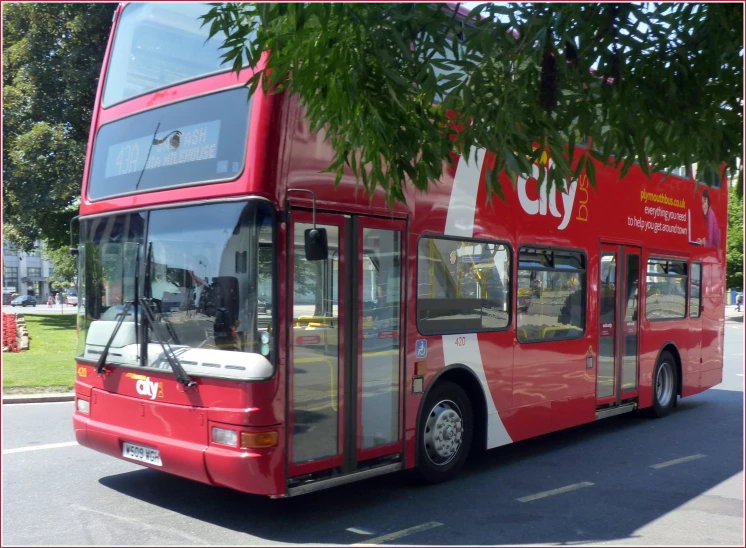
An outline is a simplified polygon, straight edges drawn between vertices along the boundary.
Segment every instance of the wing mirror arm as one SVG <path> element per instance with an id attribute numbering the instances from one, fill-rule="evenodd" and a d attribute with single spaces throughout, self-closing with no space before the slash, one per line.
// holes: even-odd
<path id="1" fill-rule="evenodd" d="M 288 189 L 286 193 L 295 192 L 305 192 L 311 194 L 312 198 L 312 216 L 313 228 L 305 230 L 304 237 L 305 255 L 306 261 L 313 261 L 326 260 L 328 257 L 328 243 L 327 232 L 325 228 L 316 228 L 316 200 L 315 195 L 312 191 L 305 189 Z M 286 197 L 286 205 L 287 203 L 287 195 Z"/>

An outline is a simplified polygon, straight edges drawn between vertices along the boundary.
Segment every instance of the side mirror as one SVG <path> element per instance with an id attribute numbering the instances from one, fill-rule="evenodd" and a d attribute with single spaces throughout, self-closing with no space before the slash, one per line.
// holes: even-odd
<path id="1" fill-rule="evenodd" d="M 314 228 L 310 229 L 306 229 L 304 234 L 305 238 L 305 256 L 307 261 L 313 261 L 326 260 L 328 257 L 328 248 L 327 233 L 325 228 Z"/>
<path id="2" fill-rule="evenodd" d="M 79 253 L 78 247 L 74 247 L 73 240 L 73 224 L 74 222 L 79 220 L 79 216 L 76 216 L 71 219 L 70 224 L 70 245 L 69 250 L 71 255 L 76 257 Z"/>

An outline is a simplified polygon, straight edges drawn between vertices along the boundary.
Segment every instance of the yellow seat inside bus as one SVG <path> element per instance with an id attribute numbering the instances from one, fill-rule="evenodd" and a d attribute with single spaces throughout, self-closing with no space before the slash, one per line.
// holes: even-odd
<path id="1" fill-rule="evenodd" d="M 518 337 L 520 341 L 538 341 L 551 340 L 574 339 L 582 336 L 583 330 L 574 326 L 564 325 L 552 326 L 528 325 L 517 329 Z"/>

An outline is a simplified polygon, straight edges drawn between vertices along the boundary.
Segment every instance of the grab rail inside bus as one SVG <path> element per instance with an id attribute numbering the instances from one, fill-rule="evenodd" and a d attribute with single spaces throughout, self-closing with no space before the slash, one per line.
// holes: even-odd
<path id="1" fill-rule="evenodd" d="M 306 323 L 308 327 L 326 327 L 331 328 L 333 323 L 338 321 L 338 317 L 317 316 L 307 315 L 299 316 L 296 320 L 295 327 L 302 327 L 301 323 Z"/>

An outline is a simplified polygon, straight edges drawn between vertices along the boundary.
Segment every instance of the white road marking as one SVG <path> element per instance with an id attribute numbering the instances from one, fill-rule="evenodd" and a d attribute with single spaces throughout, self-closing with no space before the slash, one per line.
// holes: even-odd
<path id="1" fill-rule="evenodd" d="M 15 453 L 19 453 L 31 451 L 51 449 L 65 447 L 76 446 L 79 444 L 75 441 L 73 442 L 67 442 L 24 447 L 5 450 L 1 451 L 3 455 Z"/>
<path id="2" fill-rule="evenodd" d="M 707 456 L 703 454 L 696 454 L 693 455 L 676 459 L 648 466 L 654 469 L 659 469 L 678 464 L 695 460 L 700 459 Z"/>
<path id="3" fill-rule="evenodd" d="M 75 509 L 105 516 L 111 518 L 118 519 L 131 524 L 141 529 L 148 529 L 163 532 L 172 535 L 179 536 L 193 543 L 206 545 L 210 543 L 200 538 L 173 528 L 169 527 L 151 525 L 144 522 L 140 519 L 131 518 L 117 515 L 90 508 L 76 504 L 71 504 L 70 506 Z"/>
<path id="4" fill-rule="evenodd" d="M 435 528 L 444 525 L 439 522 L 429 522 L 381 536 L 368 539 L 360 543 L 356 543 L 352 545 L 360 545 L 381 544 L 388 541 L 395 540 L 419 532 Z"/>
<path id="5" fill-rule="evenodd" d="M 574 484 L 563 487 L 518 498 L 515 500 L 522 502 L 528 502 L 576 490 L 581 488 L 593 486 L 595 484 L 591 482 L 583 482 Z"/>
<path id="6" fill-rule="evenodd" d="M 347 531 L 358 534 L 363 535 L 369 535 L 373 534 L 373 532 L 360 528 L 355 527 L 351 527 L 346 529 Z"/>

